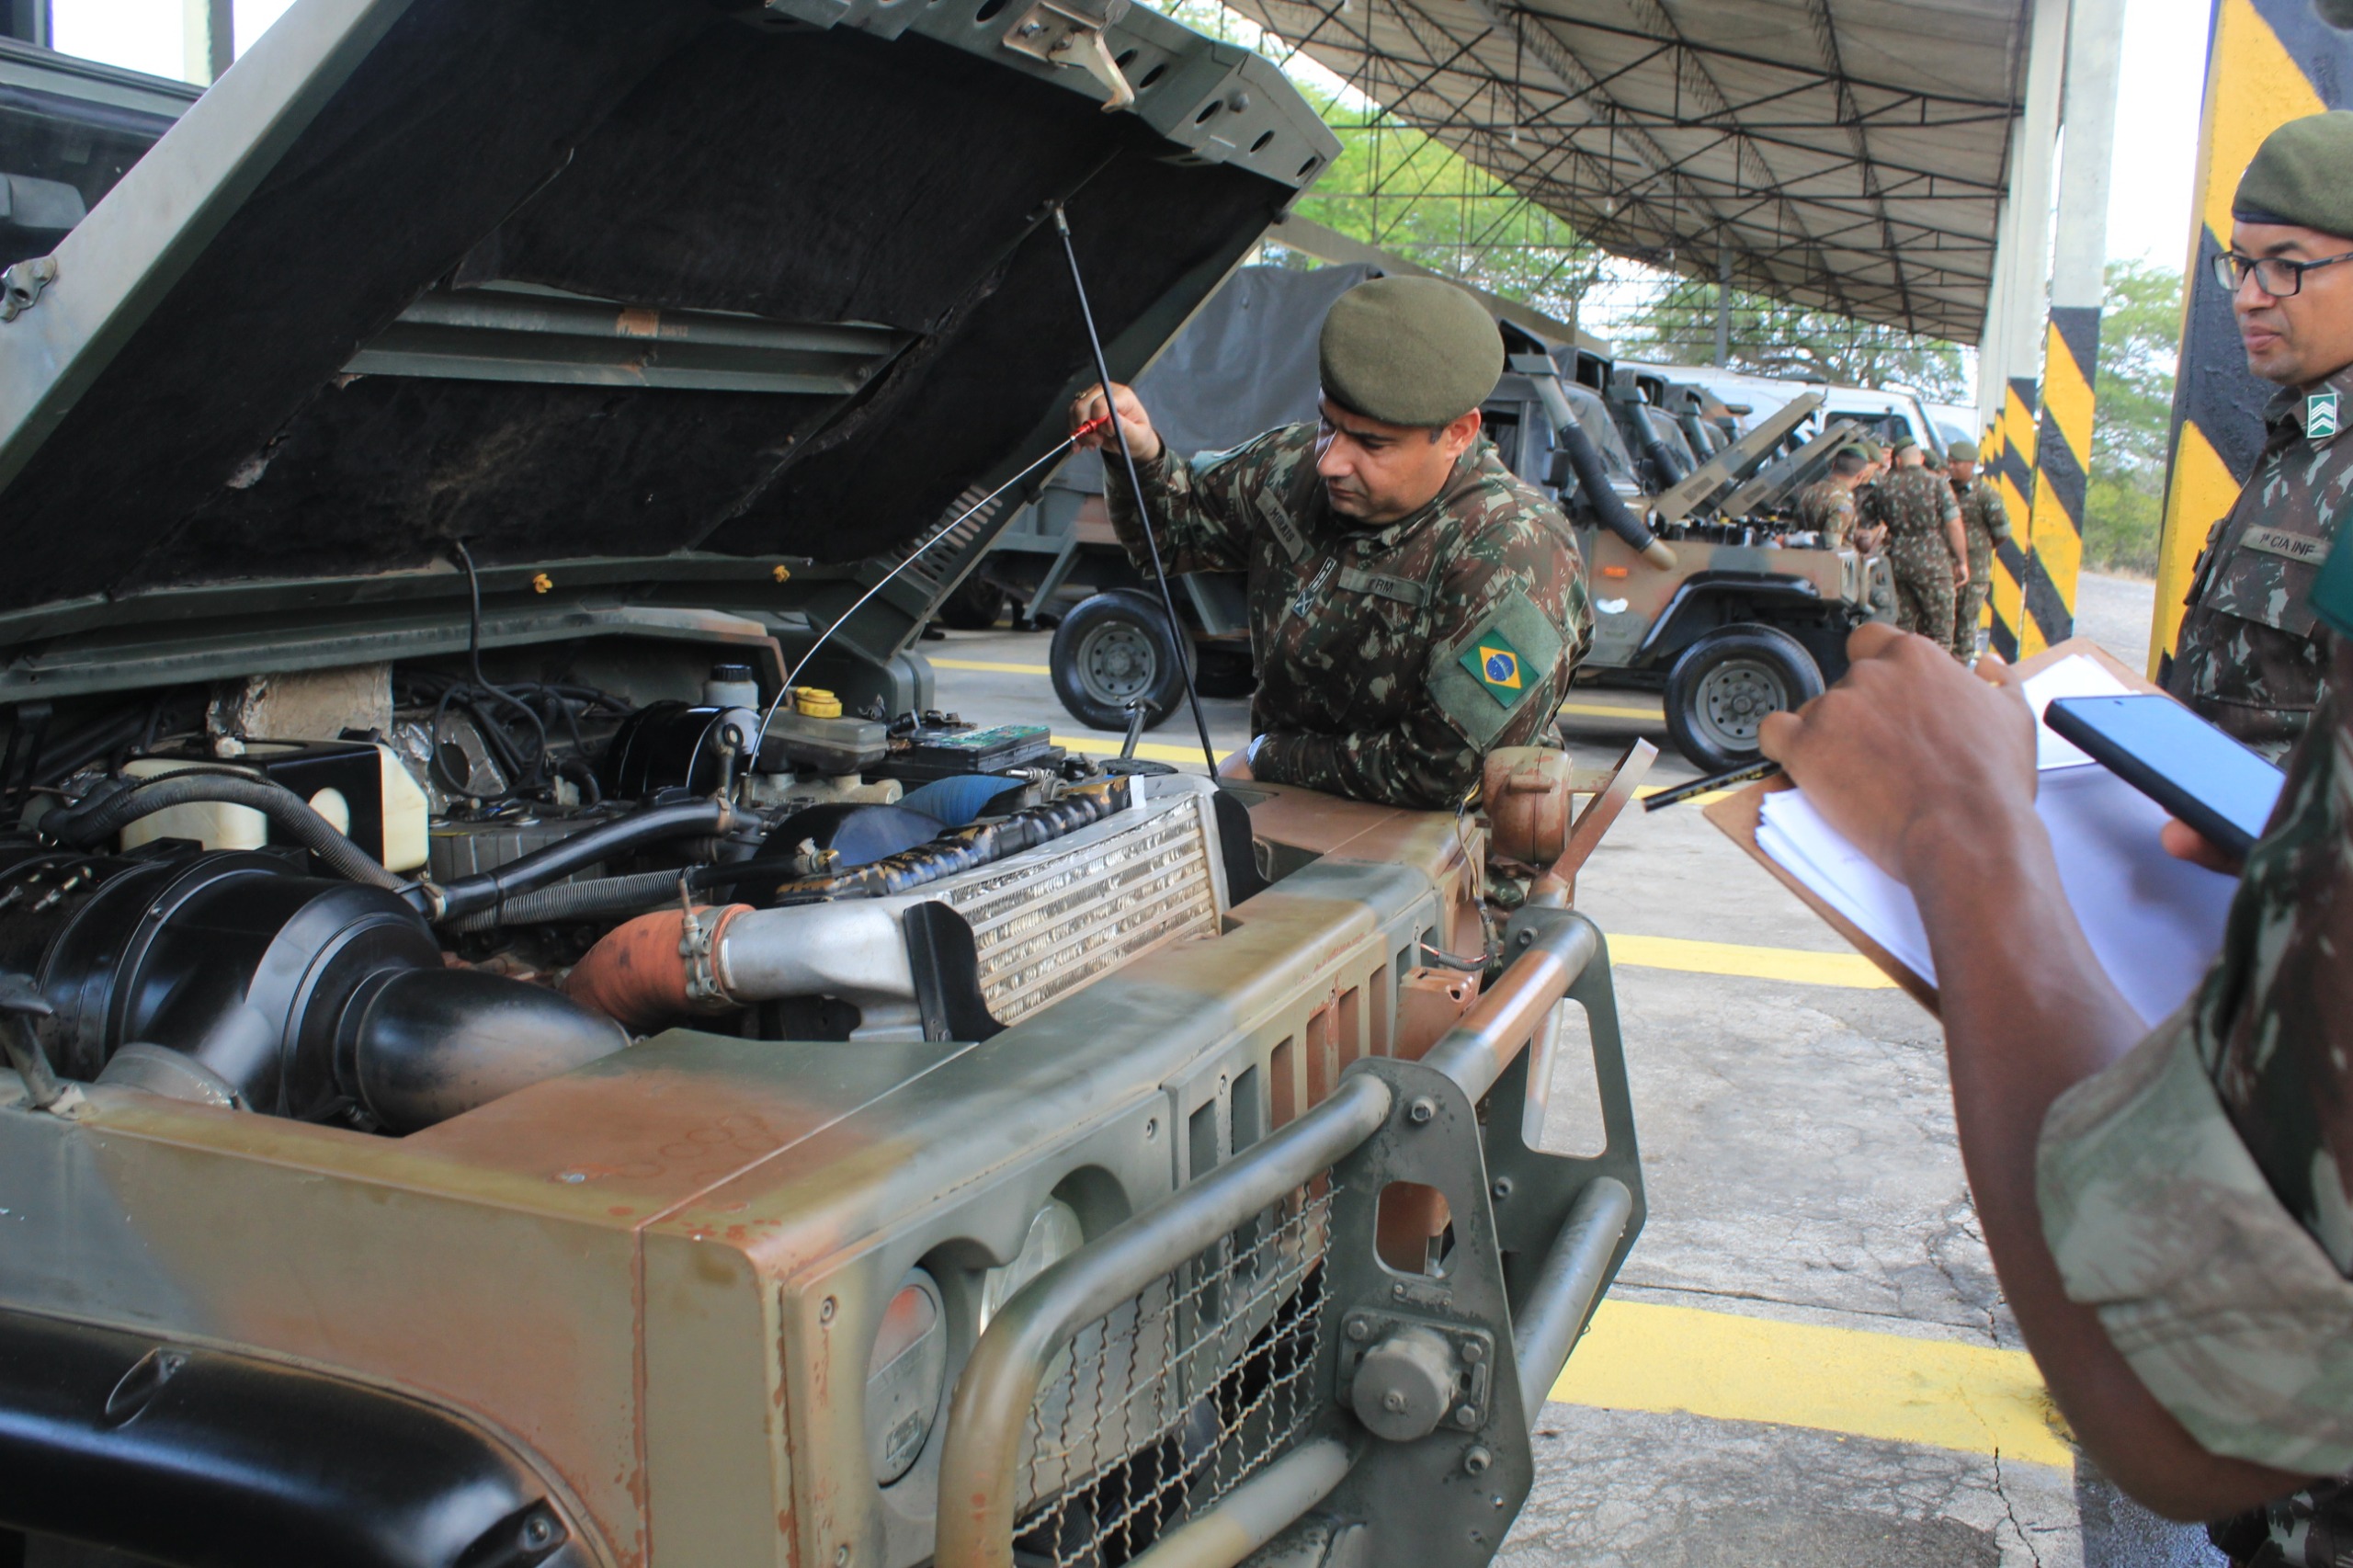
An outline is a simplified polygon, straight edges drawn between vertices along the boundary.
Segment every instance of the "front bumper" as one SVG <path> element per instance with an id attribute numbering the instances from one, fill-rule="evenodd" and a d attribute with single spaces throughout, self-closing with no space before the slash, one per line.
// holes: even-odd
<path id="1" fill-rule="evenodd" d="M 1104 1233 L 1029 1283 L 987 1326 L 957 1384 L 942 1457 L 938 1568 L 1012 1568 L 1017 1562 L 1070 1567 L 1228 1568 L 1316 1513 L 1319 1538 L 1367 1525 L 1372 1562 L 1477 1565 L 1492 1557 L 1532 1483 L 1531 1422 L 1643 1221 L 1642 1177 L 1605 944 L 1591 922 L 1567 910 L 1527 909 L 1506 933 L 1509 965 L 1475 1007 L 1418 1062 L 1377 1056 L 1356 1063 L 1324 1100 L 1160 1205 Z M 1569 1050 L 1568 1007 L 1583 1011 L 1605 1146 L 1586 1158 L 1547 1153 L 1525 1137 L 1534 1041 Z M 1420 1273 L 1391 1268 L 1375 1246 L 1386 1192 L 1427 1214 L 1435 1190 L 1446 1221 Z"/>

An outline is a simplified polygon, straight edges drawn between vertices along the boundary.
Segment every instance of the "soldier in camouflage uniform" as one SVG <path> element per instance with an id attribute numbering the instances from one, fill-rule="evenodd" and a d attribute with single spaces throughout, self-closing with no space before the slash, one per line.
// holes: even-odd
<path id="1" fill-rule="evenodd" d="M 1501 377 L 1503 347 L 1492 321 L 1466 292 L 1434 278 L 1385 278 L 1360 284 L 1334 304 L 1319 342 L 1324 415 L 1320 424 L 1279 427 L 1229 451 L 1186 459 L 1165 450 L 1132 393 L 1114 389 L 1167 571 L 1246 571 L 1253 647 L 1259 674 L 1245 776 L 1417 809 L 1450 807 L 1477 781 L 1483 754 L 1495 747 L 1543 742 L 1592 631 L 1579 554 L 1566 517 L 1503 466 L 1480 429 L 1478 407 Z M 1135 505 L 1123 480 L 1106 486 L 1114 525 L 1140 569 L 1149 569 Z M 1105 409 L 1099 389 L 1073 406 L 1074 428 Z"/>
<path id="2" fill-rule="evenodd" d="M 1961 507 L 1969 578 L 1958 591 L 1952 649 L 1962 663 L 1973 663 L 1977 656 L 1977 642 L 1997 540 L 2009 535 L 2009 523 L 2004 504 L 1992 484 L 1975 477 L 1976 451 L 1966 447 L 1955 447 L 1948 455 L 1949 478 Z"/>
<path id="3" fill-rule="evenodd" d="M 1952 642 L 1956 589 L 1967 581 L 1966 547 L 1961 532 L 1960 506 L 1948 482 L 1923 466 L 1921 449 L 1907 437 L 1894 443 L 1894 470 L 1868 494 L 1865 522 L 1884 528 L 1898 601 L 1897 625 L 1949 648 Z"/>
<path id="4" fill-rule="evenodd" d="M 2294 742 L 2319 698 L 2327 673 L 2305 593 L 2353 492 L 2353 445 L 2339 435 L 2353 408 L 2353 267 L 2336 265 L 2353 245 L 2353 199 L 2343 193 L 2345 160 L 2353 157 L 2353 117 L 2341 112 L 2293 120 L 2268 138 L 2242 177 L 2234 200 L 2234 249 L 2217 263 L 2235 281 L 2232 300 L 2252 372 L 2281 387 L 2267 408 L 2264 452 L 2230 513 L 2214 527 L 2194 569 L 2177 645 L 2159 672 L 2165 687 L 2220 727 L 2276 759 Z"/>
<path id="5" fill-rule="evenodd" d="M 1821 535 L 1824 548 L 1843 549 L 1852 545 L 1860 519 L 1855 493 L 1870 463 L 1859 447 L 1844 447 L 1832 457 L 1829 472 L 1800 493 L 1795 503 L 1797 528 Z"/>
<path id="6" fill-rule="evenodd" d="M 2233 901 L 2219 957 L 2188 1003 L 2152 1030 L 2118 993 L 2081 934 L 2035 808 L 2034 724 L 2019 698 L 1871 627 L 1855 633 L 1848 676 L 1801 713 L 1768 717 L 1759 739 L 1836 827 L 1915 894 L 1935 962 L 1965 1161 L 2001 1284 L 2061 1411 L 2098 1467 L 2148 1506 L 2176 1517 L 2220 1517 L 2353 1470 L 2353 552 L 2341 546 L 2313 595 L 2334 676 Z M 2318 1568 L 2353 1531 L 2343 1492 L 2324 1485 L 2219 1531 L 2249 1563 Z M 2210 863 L 2216 851 L 2172 823 L 2165 847 Z"/>
<path id="7" fill-rule="evenodd" d="M 2353 554 L 2336 549 L 2334 612 L 2326 587 L 2313 598 L 2339 635 L 2315 634 L 2332 671 L 2268 828 L 2247 861 L 2218 960 L 2193 999 L 2124 1060 L 2056 1103 L 2043 1130 L 2040 1182 L 2046 1233 L 2072 1298 L 2092 1305 L 2142 1381 L 2205 1449 L 2302 1476 L 2353 1471 L 2353 972 L 2343 958 L 2353 938 Z M 2353 1551 L 2353 1497 L 2329 1484 L 2215 1528 L 2214 1538 L 2242 1562 L 2333 1568 L 2336 1542 Z"/>

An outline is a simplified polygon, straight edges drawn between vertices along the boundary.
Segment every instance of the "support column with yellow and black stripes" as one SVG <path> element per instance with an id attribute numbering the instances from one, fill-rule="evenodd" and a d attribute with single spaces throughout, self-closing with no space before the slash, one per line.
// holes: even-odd
<path id="1" fill-rule="evenodd" d="M 2217 0 L 2210 49 L 2190 251 L 2185 280 L 2185 318 L 2175 398 L 2166 494 L 2158 564 L 2150 673 L 2157 676 L 2177 641 L 2194 562 L 2211 526 L 2226 513 L 2261 453 L 2261 407 L 2275 389 L 2246 371 L 2228 292 L 2212 277 L 2213 257 L 2229 244 L 2231 203 L 2239 178 L 2266 135 L 2290 119 L 2353 104 L 2353 39 L 2319 22 L 2307 0 Z"/>
<path id="2" fill-rule="evenodd" d="M 1988 604 L 1991 613 L 1989 645 L 2006 663 L 2018 661 L 2026 617 L 2024 594 L 2031 537 L 2030 517 L 2036 439 L 2037 383 L 2029 377 L 2012 377 L 2008 378 L 1995 436 L 1997 449 L 1988 454 L 1989 476 L 2004 505 L 2012 530 L 2009 538 L 1997 540 Z"/>

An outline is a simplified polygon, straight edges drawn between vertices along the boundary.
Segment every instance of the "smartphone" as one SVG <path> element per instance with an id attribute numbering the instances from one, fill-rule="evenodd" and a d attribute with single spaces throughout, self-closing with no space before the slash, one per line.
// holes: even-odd
<path id="1" fill-rule="evenodd" d="M 2279 768 L 2167 696 L 2134 695 L 2060 699 L 2049 702 L 2044 718 L 2049 727 L 2227 853 L 2244 858 L 2267 824 L 2285 778 Z"/>

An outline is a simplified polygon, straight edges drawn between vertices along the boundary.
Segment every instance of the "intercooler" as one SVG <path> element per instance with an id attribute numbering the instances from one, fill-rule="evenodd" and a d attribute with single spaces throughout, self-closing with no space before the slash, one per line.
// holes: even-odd
<path id="1" fill-rule="evenodd" d="M 1072 993 L 1147 950 L 1185 936 L 1216 934 L 1223 904 L 1211 786 L 1204 779 L 1165 777 L 1131 780 L 1139 799 L 1128 810 L 1034 850 L 944 881 L 926 892 L 961 915 L 974 932 L 982 994 L 995 1018 L 1008 1025 Z"/>
<path id="2" fill-rule="evenodd" d="M 996 1026 L 1024 1019 L 1150 950 L 1185 937 L 1216 935 L 1226 902 L 1211 785 L 1204 779 L 1170 776 L 1121 781 L 1082 809 L 1108 813 L 1042 844 L 884 896 L 845 896 L 763 909 L 713 907 L 697 912 L 693 932 L 681 938 L 678 914 L 639 919 L 669 924 L 647 938 L 649 960 L 682 953 L 681 998 L 717 1012 L 783 998 L 833 997 L 858 1009 L 855 1040 L 985 1038 L 988 1020 L 967 1015 L 947 994 L 977 995 Z M 598 966 L 594 953 L 573 973 L 597 972 L 591 1004 L 642 1030 L 667 1020 L 668 1013 L 637 1011 L 621 974 L 625 965 Z M 962 960 L 941 944 L 940 911 L 971 931 L 973 974 L 949 978 Z M 879 878 L 880 861 L 841 879 Z"/>

